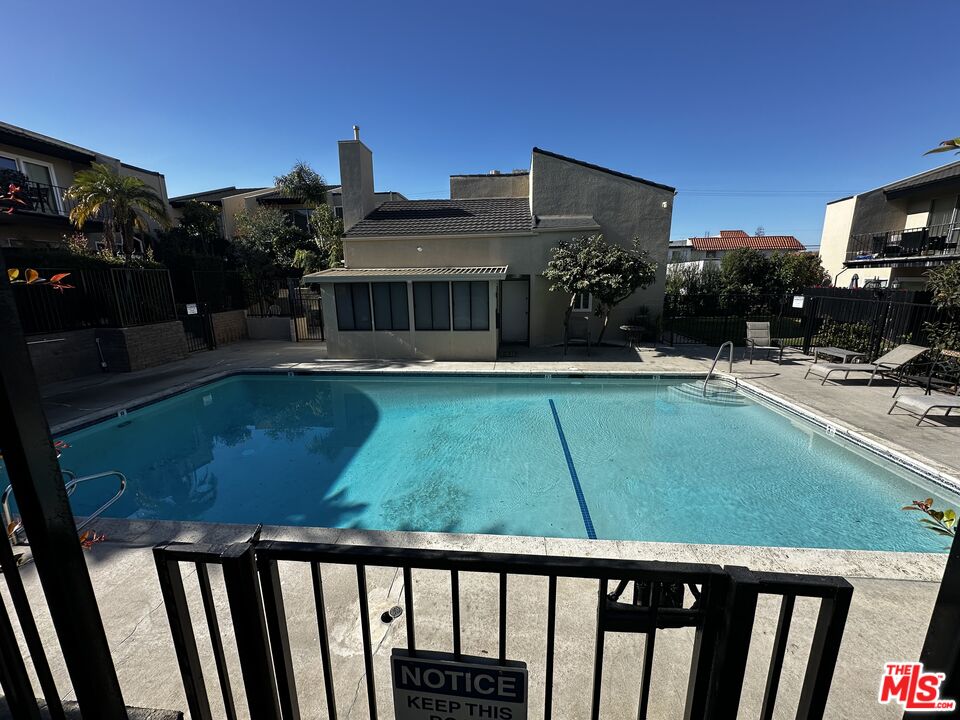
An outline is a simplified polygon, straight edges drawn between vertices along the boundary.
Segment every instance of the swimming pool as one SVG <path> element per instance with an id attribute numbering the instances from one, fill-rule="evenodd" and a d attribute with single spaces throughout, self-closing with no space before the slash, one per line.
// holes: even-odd
<path id="1" fill-rule="evenodd" d="M 918 526 L 917 515 L 899 510 L 908 501 L 933 496 L 939 505 L 958 506 L 960 498 L 876 456 L 833 439 L 805 421 L 783 414 L 731 390 L 702 399 L 698 382 L 683 379 L 357 375 L 240 375 L 209 384 L 64 436 L 63 467 L 84 474 L 115 468 L 128 475 L 129 489 L 107 516 L 176 520 L 642 540 L 674 542 L 942 552 L 947 543 Z M 112 493 L 111 479 L 79 489 L 71 500 L 78 515 L 90 512 Z"/>

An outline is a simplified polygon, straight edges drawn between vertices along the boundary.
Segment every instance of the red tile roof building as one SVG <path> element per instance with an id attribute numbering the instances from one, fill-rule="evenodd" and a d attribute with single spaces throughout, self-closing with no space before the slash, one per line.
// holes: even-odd
<path id="1" fill-rule="evenodd" d="M 688 243 L 693 249 L 701 251 L 727 251 L 746 247 L 763 251 L 803 251 L 807 249 L 793 236 L 751 236 L 741 230 L 723 230 L 718 237 L 697 237 L 688 239 Z"/>

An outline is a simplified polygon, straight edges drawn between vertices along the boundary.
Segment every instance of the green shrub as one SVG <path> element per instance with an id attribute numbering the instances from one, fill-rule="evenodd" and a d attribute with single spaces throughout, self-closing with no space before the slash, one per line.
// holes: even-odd
<path id="1" fill-rule="evenodd" d="M 820 347 L 832 346 L 863 353 L 870 352 L 871 328 L 869 323 L 863 322 L 840 322 L 827 318 L 824 322 L 816 336 L 816 345 Z"/>

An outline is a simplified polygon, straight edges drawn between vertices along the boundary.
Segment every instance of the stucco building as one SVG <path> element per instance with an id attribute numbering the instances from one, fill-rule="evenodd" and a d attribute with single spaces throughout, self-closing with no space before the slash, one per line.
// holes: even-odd
<path id="1" fill-rule="evenodd" d="M 18 206 L 15 214 L 0 213 L 0 247 L 55 247 L 63 244 L 63 236 L 75 231 L 68 218 L 73 202 L 63 196 L 73 181 L 74 174 L 96 162 L 108 165 L 121 175 L 137 177 L 154 189 L 166 203 L 167 197 L 165 178 L 161 173 L 125 163 L 113 157 L 0 121 L 0 183 L 5 191 L 8 184 L 13 182 L 21 187 L 20 198 L 27 204 Z M 101 242 L 104 217 L 88 221 L 83 231 L 91 242 Z M 148 219 L 150 229 L 156 229 L 156 223 Z M 119 243 L 121 239 L 118 233 L 114 241 Z"/>
<path id="2" fill-rule="evenodd" d="M 721 230 L 718 236 L 696 237 L 670 242 L 668 270 L 680 267 L 694 267 L 700 270 L 709 265 L 719 266 L 724 256 L 734 250 L 744 248 L 754 249 L 769 257 L 775 253 L 794 252 L 803 252 L 807 249 L 793 236 L 748 235 L 744 230 Z"/>
<path id="3" fill-rule="evenodd" d="M 374 192 L 372 151 L 357 137 L 339 143 L 343 209 L 345 266 L 305 276 L 304 281 L 321 288 L 328 352 L 331 357 L 386 358 L 495 359 L 504 345 L 544 346 L 563 342 L 563 314 L 570 298 L 551 292 L 543 273 L 553 249 L 561 240 L 601 232 L 608 241 L 630 247 L 635 237 L 657 265 L 656 281 L 619 305 L 611 316 L 610 339 L 618 339 L 618 328 L 646 305 L 652 318 L 661 312 L 674 188 L 536 148 L 532 150 L 529 170 L 500 174 L 450 176 L 450 199 L 379 201 Z M 601 320 L 593 317 L 591 297 L 578 298 L 577 311 L 581 324 L 592 324 L 595 338 Z"/>
<path id="4" fill-rule="evenodd" d="M 827 203 L 819 253 L 823 263 L 837 287 L 862 286 L 868 283 L 872 286 L 920 290 L 926 287 L 926 274 L 931 267 L 960 261 L 960 212 L 957 207 L 960 196 L 960 162 L 955 162 L 852 196 Z"/>

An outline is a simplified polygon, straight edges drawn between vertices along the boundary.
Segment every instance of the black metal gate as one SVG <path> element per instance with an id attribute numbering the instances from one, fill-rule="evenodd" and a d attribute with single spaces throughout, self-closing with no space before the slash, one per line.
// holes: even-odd
<path id="1" fill-rule="evenodd" d="M 216 346 L 211 316 L 205 303 L 177 304 L 178 315 L 183 325 L 184 334 L 186 338 L 188 351 L 192 353 L 202 351 L 213 350 Z"/>
<path id="2" fill-rule="evenodd" d="M 310 287 L 294 286 L 292 281 L 289 286 L 290 311 L 296 331 L 296 338 L 298 342 L 324 340 L 324 332 L 321 296 Z"/>
<path id="3" fill-rule="evenodd" d="M 553 718 L 558 607 L 568 600 L 571 581 L 577 598 L 594 596 L 596 619 L 592 653 L 585 637 L 579 655 L 586 659 L 582 677 L 565 679 L 578 682 L 589 696 L 591 720 L 600 716 L 604 660 L 607 634 L 636 633 L 646 635 L 642 665 L 637 671 L 640 720 L 646 719 L 656 640 L 668 641 L 659 631 L 681 628 L 693 629 L 692 656 L 686 681 L 685 720 L 737 718 L 759 596 L 780 597 L 780 613 L 769 661 L 761 717 L 773 717 L 797 597 L 820 599 L 811 646 L 796 707 L 796 718 L 818 720 L 824 713 L 853 590 L 843 578 L 751 572 L 745 568 L 712 565 L 265 541 L 224 546 L 170 544 L 153 550 L 192 720 L 211 720 L 212 714 L 181 566 L 196 567 L 199 595 L 211 644 L 225 718 L 236 718 L 237 711 L 209 568 L 219 566 L 230 614 L 241 678 L 251 720 L 299 720 L 301 700 L 294 672 L 294 657 L 320 657 L 327 718 L 337 718 L 335 681 L 344 682 L 345 665 L 331 663 L 331 636 L 328 619 L 332 611 L 358 613 L 363 669 L 360 681 L 349 680 L 355 702 L 365 688 L 369 719 L 375 720 L 383 693 L 377 691 L 374 657 L 382 642 L 374 648 L 370 630 L 379 609 L 370 610 L 369 570 L 387 567 L 401 583 L 404 607 L 386 617 L 404 616 L 407 655 L 451 648 L 454 661 L 469 660 L 462 652 L 461 634 L 483 626 L 491 659 L 499 656 L 501 666 L 521 639 L 508 637 L 508 580 L 529 576 L 545 579 L 545 591 L 527 592 L 516 609 L 527 632 L 536 632 L 538 613 L 544 613 L 545 648 L 543 660 L 528 658 L 537 669 L 536 687 L 542 686 L 543 718 Z M 290 572 L 300 578 L 315 610 L 318 648 L 292 647 L 282 588 L 291 594 Z M 479 572 L 489 577 L 489 599 L 496 604 L 498 620 L 490 629 L 476 611 L 477 595 L 467 596 L 466 612 L 461 616 L 461 579 L 465 573 L 474 579 Z M 449 576 L 449 594 L 427 593 L 418 606 L 414 597 L 414 570 L 419 578 L 439 572 Z M 452 620 L 450 643 L 437 638 L 438 611 Z M 622 601 L 626 581 L 634 582 L 633 601 Z M 418 626 L 430 643 L 418 643 L 416 613 L 425 613 Z M 558 602 L 558 578 L 564 582 L 564 601 Z M 329 581 L 335 569 L 348 585 Z M 297 609 L 297 629 L 307 620 Z M 281 564 L 287 579 L 281 584 Z"/>

